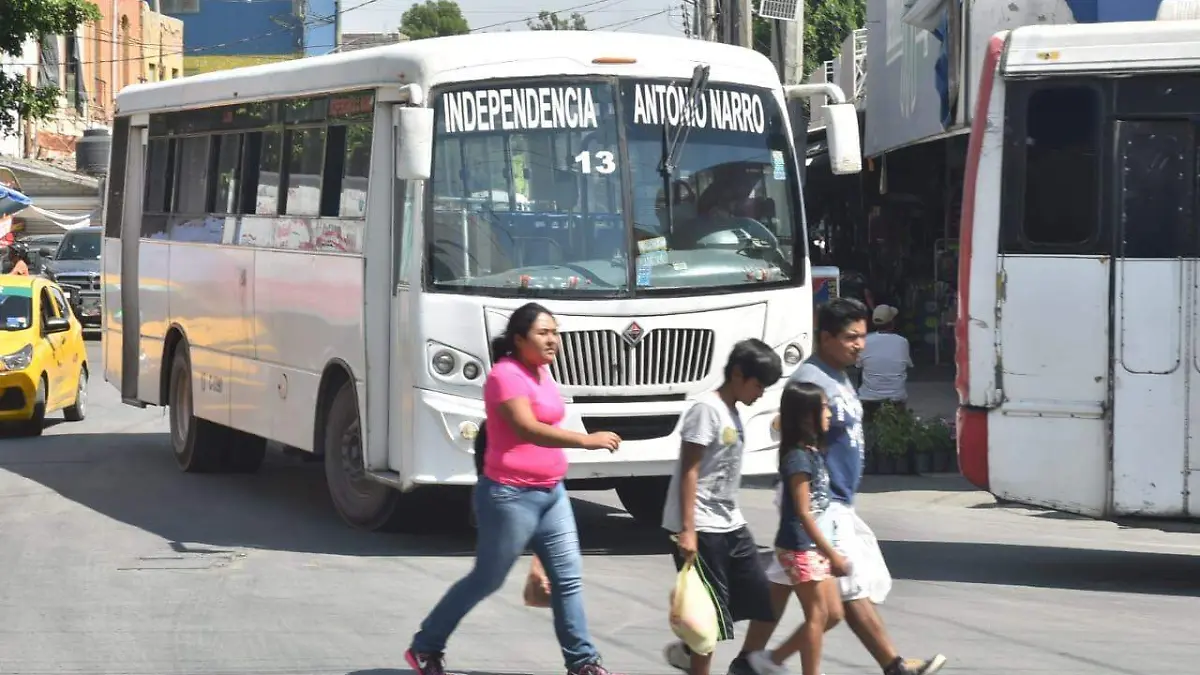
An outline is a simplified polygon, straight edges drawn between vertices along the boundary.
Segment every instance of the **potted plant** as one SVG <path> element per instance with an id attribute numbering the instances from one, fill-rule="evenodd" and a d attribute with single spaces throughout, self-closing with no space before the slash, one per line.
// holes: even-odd
<path id="1" fill-rule="evenodd" d="M 874 416 L 872 421 L 874 441 L 874 450 L 877 454 L 879 472 L 887 474 L 896 473 L 906 473 L 910 471 L 909 449 L 912 435 L 912 416 L 908 411 L 889 402 L 885 402 Z"/>
<path id="2" fill-rule="evenodd" d="M 952 427 L 945 419 L 934 419 L 927 427 L 925 431 L 933 461 L 933 470 L 939 472 L 948 472 L 957 470 L 957 449 Z"/>
<path id="3" fill-rule="evenodd" d="M 936 422 L 927 422 L 915 417 L 912 429 L 911 446 L 913 454 L 913 469 L 916 474 L 929 474 L 934 472 L 934 454 L 936 450 Z"/>

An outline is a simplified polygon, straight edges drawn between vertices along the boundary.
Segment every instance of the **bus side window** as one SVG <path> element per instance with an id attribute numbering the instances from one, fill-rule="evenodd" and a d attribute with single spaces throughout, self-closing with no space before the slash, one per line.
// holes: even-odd
<path id="1" fill-rule="evenodd" d="M 1035 246 L 1067 247 L 1085 244 L 1099 237 L 1099 206 L 1101 101 L 1097 89 L 1078 85 L 1038 89 L 1029 96 L 1026 109 L 1024 143 L 1025 157 L 1021 239 Z"/>
<path id="2" fill-rule="evenodd" d="M 104 215 L 105 237 L 112 238 L 121 238 L 123 218 L 123 200 L 125 191 L 126 171 L 126 162 L 130 148 L 130 121 L 128 117 L 117 118 L 114 127 L 114 132 L 111 149 L 112 167 L 108 184 L 108 208 Z M 140 151 L 140 144 L 138 144 L 135 151 Z"/>

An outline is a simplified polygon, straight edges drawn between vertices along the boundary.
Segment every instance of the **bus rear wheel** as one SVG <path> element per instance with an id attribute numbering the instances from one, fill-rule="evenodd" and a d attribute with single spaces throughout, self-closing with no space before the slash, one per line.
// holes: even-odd
<path id="1" fill-rule="evenodd" d="M 168 398 L 171 443 L 177 464 L 183 471 L 191 473 L 253 473 L 259 469 L 264 460 L 266 449 L 266 439 L 199 418 L 194 415 L 190 354 L 186 344 L 180 344 L 173 357 L 169 383 Z"/>
<path id="2" fill-rule="evenodd" d="M 346 382 L 340 388 L 327 409 L 324 431 L 324 464 L 328 488 L 334 506 L 340 517 L 351 526 L 368 531 L 393 530 L 401 525 L 401 503 L 403 495 L 397 490 L 385 484 L 370 479 L 366 474 L 364 459 L 360 417 L 358 413 L 355 389 L 351 382 Z"/>
<path id="3" fill-rule="evenodd" d="M 661 526 L 667 491 L 669 486 L 670 478 L 663 476 L 650 476 L 621 479 L 615 488 L 622 505 L 634 520 L 640 524 L 657 527 Z"/>
<path id="4" fill-rule="evenodd" d="M 186 343 L 181 343 L 176 349 L 172 362 L 168 388 L 168 397 L 170 436 L 174 457 L 180 469 L 188 473 L 208 473 L 221 471 L 225 449 L 220 426 L 194 415 L 192 375 L 189 350 Z"/>

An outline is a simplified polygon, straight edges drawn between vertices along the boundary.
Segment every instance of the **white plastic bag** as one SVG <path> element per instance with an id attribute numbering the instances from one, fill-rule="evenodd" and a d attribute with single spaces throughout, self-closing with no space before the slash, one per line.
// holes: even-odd
<path id="1" fill-rule="evenodd" d="M 839 531 L 834 544 L 837 549 L 852 562 L 853 568 L 850 576 L 838 579 L 843 595 L 858 595 L 864 592 L 874 604 L 883 604 L 890 592 L 893 581 L 873 531 L 853 509 L 840 505 L 831 506 L 831 511 L 835 512 Z"/>
<path id="2" fill-rule="evenodd" d="M 669 599 L 671 607 L 669 621 L 673 633 L 683 641 L 692 652 L 702 655 L 711 654 L 715 648 L 719 634 L 719 629 L 716 608 L 691 559 L 683 565 Z"/>

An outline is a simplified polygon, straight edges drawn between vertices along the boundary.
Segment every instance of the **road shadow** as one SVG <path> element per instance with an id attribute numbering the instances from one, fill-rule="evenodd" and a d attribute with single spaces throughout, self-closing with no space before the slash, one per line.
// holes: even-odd
<path id="1" fill-rule="evenodd" d="M 857 491 L 862 494 L 919 491 L 952 492 L 981 492 L 957 473 L 942 473 L 940 474 L 908 475 L 865 475 Z M 774 489 L 779 479 L 774 475 L 744 477 L 742 481 L 742 489 L 758 489 L 769 490 Z"/>
<path id="2" fill-rule="evenodd" d="M 369 533 L 350 528 L 335 513 L 326 488 L 323 465 L 269 453 L 261 470 L 255 475 L 214 475 L 184 474 L 176 467 L 165 434 L 101 433 L 8 440 L 0 445 L 0 468 L 39 484 L 95 512 L 163 537 L 176 552 L 209 552 L 213 549 L 248 548 L 358 556 L 473 556 L 475 531 L 469 524 L 469 489 L 416 492 L 406 506 L 413 514 L 412 527 L 402 534 Z M 644 555 L 670 552 L 670 541 L 657 530 L 640 526 L 624 512 L 586 500 L 573 499 L 584 555 Z"/>
<path id="3" fill-rule="evenodd" d="M 875 494 L 910 491 L 957 492 L 982 492 L 957 473 L 939 473 L 935 474 L 909 475 L 882 475 L 876 474 L 863 476 L 858 492 L 865 494 Z"/>
<path id="4" fill-rule="evenodd" d="M 987 584 L 1075 590 L 1200 597 L 1200 584 L 1195 583 L 1200 567 L 1200 556 L 1161 553 L 985 543 L 882 541 L 880 545 L 893 578 L 921 581 Z"/>

